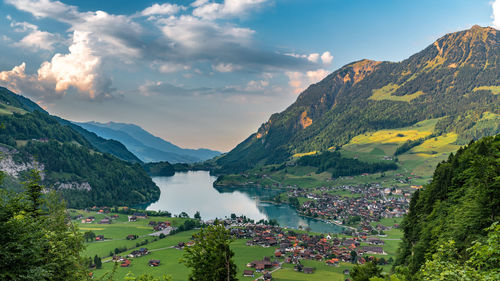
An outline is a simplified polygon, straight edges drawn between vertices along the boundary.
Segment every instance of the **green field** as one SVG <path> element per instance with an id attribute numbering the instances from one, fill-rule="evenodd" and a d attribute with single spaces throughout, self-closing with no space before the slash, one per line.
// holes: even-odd
<path id="1" fill-rule="evenodd" d="M 149 243 L 145 246 L 151 253 L 146 256 L 132 259 L 132 263 L 128 268 L 116 267 L 114 274 L 114 280 L 124 280 L 127 273 L 133 273 L 136 277 L 145 273 L 155 276 L 171 275 L 175 281 L 187 281 L 190 270 L 178 261 L 183 257 L 183 251 L 172 247 L 179 243 L 189 241 L 196 230 L 187 231 L 168 236 L 163 239 L 157 239 L 153 242 L 153 237 L 146 235 L 154 231 L 147 224 L 151 221 L 170 221 L 174 226 L 182 224 L 186 219 L 165 217 L 151 217 L 147 219 L 140 219 L 136 222 L 129 222 L 126 215 L 119 214 L 120 217 L 111 224 L 96 224 L 101 219 L 114 213 L 102 214 L 94 212 L 87 212 L 79 210 L 68 210 L 71 217 L 79 214 L 96 217 L 96 221 L 90 224 L 73 221 L 82 233 L 91 230 L 97 235 L 101 234 L 105 236 L 106 240 L 102 242 L 91 242 L 85 243 L 86 249 L 83 256 L 88 257 L 99 255 L 103 261 L 102 269 L 93 269 L 94 277 L 99 278 L 105 275 L 109 275 L 113 272 L 115 265 L 109 257 L 109 252 L 118 247 L 128 247 L 128 251 L 118 254 L 124 257 L 136 248 L 135 243 L 148 239 Z M 274 280 L 300 281 L 313 280 L 343 280 L 347 277 L 343 273 L 343 269 L 350 269 L 354 266 L 349 263 L 342 263 L 339 267 L 329 266 L 323 261 L 302 260 L 303 266 L 316 268 L 315 273 L 309 274 L 293 271 L 293 265 L 284 264 L 282 268 L 273 273 Z M 266 256 L 274 256 L 275 247 L 246 246 L 246 239 L 239 239 L 232 242 L 231 247 L 235 253 L 234 261 L 238 269 L 238 279 L 243 280 L 253 280 L 253 278 L 242 276 L 243 270 L 247 269 L 246 264 L 254 260 L 259 260 Z M 397 228 L 386 232 L 388 236 L 381 239 L 388 239 L 384 248 L 389 255 L 383 255 L 386 259 L 391 255 L 395 254 L 401 233 Z M 401 219 L 385 219 L 379 222 L 390 227 L 395 223 L 400 223 Z M 157 259 L 161 261 L 160 266 L 156 267 L 149 267 L 147 262 L 152 259 Z M 129 234 L 138 234 L 140 238 L 131 242 L 124 239 Z M 390 266 L 383 266 L 386 272 L 390 271 Z M 255 278 L 261 275 L 256 273 Z M 304 233 L 298 229 L 298 233 Z"/>

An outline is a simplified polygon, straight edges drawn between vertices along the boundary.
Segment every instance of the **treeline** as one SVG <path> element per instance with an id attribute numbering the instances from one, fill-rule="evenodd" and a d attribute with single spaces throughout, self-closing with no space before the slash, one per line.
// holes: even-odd
<path id="1" fill-rule="evenodd" d="M 394 170 L 398 168 L 397 164 L 393 162 L 385 163 L 387 162 L 368 163 L 355 159 L 342 157 L 339 152 L 333 152 L 328 151 L 315 155 L 303 156 L 295 163 L 300 166 L 308 166 L 317 167 L 316 173 L 321 173 L 327 171 L 331 173 L 332 177 L 351 176 L 359 175 L 365 173 L 373 173 L 382 172 L 390 170 Z"/>
<path id="2" fill-rule="evenodd" d="M 437 137 L 434 135 L 436 134 L 432 134 L 427 137 L 414 140 L 408 140 L 398 147 L 394 153 L 394 156 L 397 156 L 402 154 L 410 150 L 415 147 L 420 145 L 425 141 L 431 138 Z"/>
<path id="3" fill-rule="evenodd" d="M 0 115 L 0 142 L 17 149 L 18 153 L 14 155 L 14 160 L 22 162 L 31 162 L 33 158 L 44 165 L 45 172 L 44 184 L 52 188 L 55 183 L 89 183 L 92 190 L 74 189 L 68 188 L 58 190 L 67 201 L 69 207 L 78 208 L 93 206 L 109 206 L 132 205 L 150 202 L 158 199 L 160 191 L 139 164 L 133 164 L 119 159 L 109 154 L 99 152 L 80 134 L 68 126 L 61 124 L 58 119 L 43 112 L 36 111 L 24 114 Z"/>
<path id="4" fill-rule="evenodd" d="M 92 206 L 127 206 L 150 202 L 158 199 L 160 191 L 139 164 L 132 164 L 118 159 L 108 154 L 103 154 L 93 151 L 86 147 L 71 143 L 61 143 L 53 139 L 47 142 L 28 141 L 26 145 L 17 149 L 27 157 L 33 157 L 44 164 L 46 175 L 44 182 L 51 185 L 57 182 L 79 182 L 77 183 L 87 182 L 91 185 L 91 190 L 60 189 L 58 190 L 68 202 L 68 206 L 74 208 L 82 208 Z"/>
<path id="5" fill-rule="evenodd" d="M 212 171 L 214 168 L 213 164 L 209 161 L 201 163 L 176 163 L 172 164 L 166 161 L 162 161 L 160 162 L 155 162 L 147 163 L 143 164 L 143 167 L 147 173 L 151 176 L 173 176 L 177 172 L 199 171 L 200 170 Z"/>
<path id="6" fill-rule="evenodd" d="M 461 257 L 462 261 L 472 258 L 472 250 L 466 250 L 474 246 L 473 241 L 480 241 L 486 237 L 487 233 L 486 229 L 499 220 L 500 216 L 500 161 L 500 134 L 495 137 L 487 137 L 458 150 L 455 155 L 451 154 L 447 161 L 440 163 L 435 170 L 432 182 L 419 191 L 415 192 L 411 199 L 409 212 L 402 222 L 402 227 L 404 235 L 396 265 L 407 267 L 409 280 L 417 280 L 426 274 L 423 265 L 429 266 L 429 261 L 431 257 L 435 259 L 444 258 L 450 261 L 450 257 Z M 498 246 L 498 226 L 497 228 L 496 245 L 491 262 L 498 264 L 500 253 Z M 453 241 L 450 245 L 447 241 Z M 493 260 L 496 254 L 497 260 Z M 453 280 L 463 280 L 459 278 Z"/>

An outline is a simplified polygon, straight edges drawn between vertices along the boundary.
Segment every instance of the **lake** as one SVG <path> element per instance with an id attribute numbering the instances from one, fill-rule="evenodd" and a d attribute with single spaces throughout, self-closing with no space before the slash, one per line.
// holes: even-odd
<path id="1" fill-rule="evenodd" d="M 192 171 L 184 173 L 177 173 L 171 177 L 153 177 L 153 180 L 161 190 L 161 194 L 159 200 L 149 205 L 146 210 L 160 210 L 167 211 L 173 214 L 178 214 L 185 211 L 191 218 L 198 210 L 204 220 L 229 217 L 231 213 L 238 215 L 243 215 L 256 221 L 263 219 L 276 219 L 281 226 L 296 229 L 300 227 L 305 228 L 310 227 L 312 231 L 327 233 L 337 233 L 342 231 L 341 227 L 321 221 L 300 216 L 295 210 L 286 204 L 278 205 L 261 201 L 264 199 L 274 197 L 280 190 L 260 188 L 244 188 L 217 190 L 212 186 L 217 177 L 212 176 L 206 171 Z"/>

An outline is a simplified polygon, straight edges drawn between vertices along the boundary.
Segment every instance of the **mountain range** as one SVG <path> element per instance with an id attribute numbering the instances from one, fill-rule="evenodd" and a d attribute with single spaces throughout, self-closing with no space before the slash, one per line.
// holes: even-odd
<path id="1" fill-rule="evenodd" d="M 319 82 L 310 86 L 283 112 L 274 114 L 254 133 L 228 153 L 216 160 L 221 173 L 239 172 L 263 165 L 282 163 L 295 155 L 314 153 L 340 148 L 358 136 L 380 130 L 407 127 L 423 121 L 433 119 L 438 120 L 432 132 L 437 137 L 451 132 L 457 135 L 454 144 L 465 144 L 471 140 L 500 133 L 500 32 L 492 27 L 482 27 L 475 25 L 471 29 L 445 35 L 423 50 L 400 62 L 384 62 L 365 59 L 345 65 Z"/>
<path id="2" fill-rule="evenodd" d="M 167 161 L 171 163 L 190 163 L 199 162 L 210 159 L 221 154 L 220 152 L 207 149 L 186 149 L 175 145 L 163 139 L 153 135 L 137 125 L 111 122 L 106 123 L 92 122 L 87 122 L 83 123 L 74 123 L 85 129 L 96 134 L 105 139 L 118 141 L 123 144 L 135 155 L 143 162 L 156 162 Z"/>

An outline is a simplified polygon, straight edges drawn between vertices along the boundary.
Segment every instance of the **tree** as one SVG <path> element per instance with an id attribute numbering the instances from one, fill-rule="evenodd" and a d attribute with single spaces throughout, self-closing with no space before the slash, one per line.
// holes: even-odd
<path id="1" fill-rule="evenodd" d="M 34 171 L 25 185 L 25 191 L 18 194 L 12 193 L 0 187 L 0 239 L 0 280 L 19 280 L 21 275 L 23 280 L 82 280 L 86 278 L 86 266 L 84 260 L 80 257 L 80 253 L 83 249 L 83 237 L 71 223 L 68 219 L 64 202 L 55 192 L 49 192 L 42 197 L 40 192 L 43 188 L 40 183 L 40 176 Z"/>
<path id="2" fill-rule="evenodd" d="M 474 241 L 472 246 L 466 250 L 468 253 L 467 258 L 460 254 L 456 246 L 455 242 L 451 240 L 440 245 L 437 251 L 430 260 L 427 260 L 419 272 L 419 279 L 426 281 L 435 280 L 497 280 L 500 275 L 500 225 L 496 223 L 486 229 L 489 232 L 487 238 Z"/>
<path id="3" fill-rule="evenodd" d="M 89 230 L 85 232 L 83 237 L 86 242 L 91 242 L 95 241 L 96 236 L 95 233 Z"/>
<path id="4" fill-rule="evenodd" d="M 100 257 L 97 256 L 99 255 L 95 255 L 94 260 L 94 264 L 95 264 L 97 269 L 100 269 L 102 266 L 102 262 Z"/>
<path id="5" fill-rule="evenodd" d="M 202 229 L 197 233 L 192 236 L 195 243 L 192 247 L 185 248 L 185 252 L 181 262 L 192 269 L 188 279 L 191 281 L 228 281 L 237 280 L 236 276 L 237 270 L 233 260 L 234 252 L 230 249 L 230 245 L 232 238 L 229 231 L 222 225 L 213 225 Z"/>
<path id="6" fill-rule="evenodd" d="M 199 211 L 197 211 L 194 215 L 194 219 L 201 220 L 201 215 Z"/>
<path id="7" fill-rule="evenodd" d="M 352 281 L 370 281 L 370 278 L 375 277 L 382 277 L 381 272 L 382 272 L 382 268 L 377 266 L 376 262 L 375 261 L 372 261 L 368 262 L 363 265 L 356 265 L 350 273 L 351 278 L 352 276 Z"/>
<path id="8" fill-rule="evenodd" d="M 351 263 L 356 263 L 357 259 L 357 255 L 356 251 L 352 250 L 350 253 L 350 257 Z"/>

